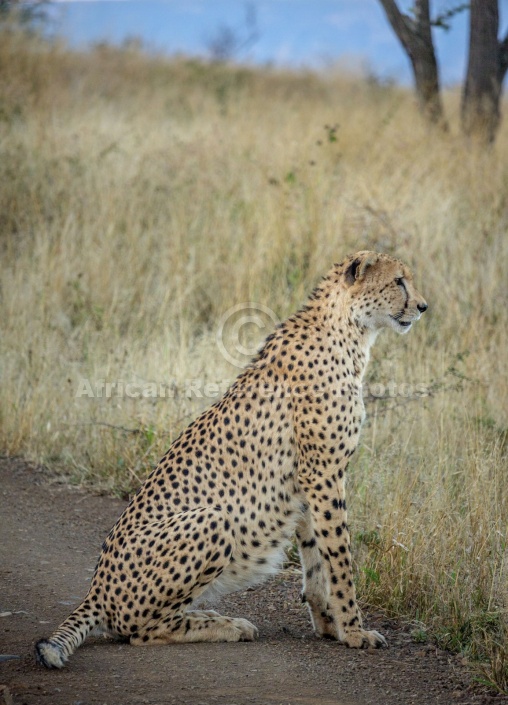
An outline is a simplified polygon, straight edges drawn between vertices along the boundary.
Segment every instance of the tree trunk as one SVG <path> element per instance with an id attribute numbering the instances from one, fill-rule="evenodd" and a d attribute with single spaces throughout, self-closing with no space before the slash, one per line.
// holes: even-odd
<path id="1" fill-rule="evenodd" d="M 493 142 L 500 122 L 500 103 L 503 79 L 508 65 L 506 39 L 500 44 L 498 40 L 499 19 L 498 0 L 471 0 L 470 11 L 470 28 L 468 68 L 462 96 L 462 124 L 465 134 L 470 136 L 474 135 L 487 142 Z"/>
<path id="2" fill-rule="evenodd" d="M 380 0 L 390 23 L 411 62 L 414 76 L 416 93 L 421 111 L 428 121 L 446 128 L 446 124 L 441 100 L 438 70 L 431 30 L 429 0 L 415 0 L 415 18 L 402 14 L 394 0 Z"/>
<path id="3" fill-rule="evenodd" d="M 415 87 L 418 100 L 421 111 L 430 122 L 435 124 L 444 123 L 444 114 L 441 99 L 437 63 L 432 42 L 428 44 L 417 37 L 416 40 L 420 45 L 417 51 L 410 55 L 415 81 Z"/>

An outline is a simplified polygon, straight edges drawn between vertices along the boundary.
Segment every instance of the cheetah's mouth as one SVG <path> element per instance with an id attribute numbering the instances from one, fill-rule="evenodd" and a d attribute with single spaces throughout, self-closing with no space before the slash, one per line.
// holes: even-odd
<path id="1" fill-rule="evenodd" d="M 412 325 L 413 321 L 402 321 L 398 318 L 401 314 L 398 314 L 389 316 L 401 326 L 405 328 L 406 328 Z"/>

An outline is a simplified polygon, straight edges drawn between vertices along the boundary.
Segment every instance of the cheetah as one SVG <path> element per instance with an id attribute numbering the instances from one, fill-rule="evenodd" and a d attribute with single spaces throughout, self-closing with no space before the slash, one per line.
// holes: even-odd
<path id="1" fill-rule="evenodd" d="M 218 402 L 206 410 L 175 440 L 154 471 L 147 478 L 107 536 L 86 598 L 49 638 L 39 640 L 34 648 L 39 665 L 60 669 L 92 630 L 126 640 L 136 646 L 191 642 L 249 641 L 257 637 L 257 628 L 246 619 L 223 616 L 212 610 L 198 610 L 199 602 L 258 584 L 279 570 L 286 545 L 296 535 L 303 571 L 302 599 L 308 605 L 315 634 L 355 648 L 387 646 L 384 636 L 364 629 L 355 596 L 347 519 L 345 488 L 347 465 L 357 446 L 364 413 L 361 388 L 371 346 L 382 327 L 406 334 L 428 305 L 415 288 L 410 270 L 401 261 L 385 254 L 362 250 L 335 265 L 316 287 L 305 306 L 277 327 L 253 360 Z"/>

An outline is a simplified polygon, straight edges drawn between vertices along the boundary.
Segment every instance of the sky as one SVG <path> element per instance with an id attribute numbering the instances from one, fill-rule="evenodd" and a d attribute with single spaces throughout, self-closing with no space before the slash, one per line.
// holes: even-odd
<path id="1" fill-rule="evenodd" d="M 81 47 L 101 41 L 120 44 L 128 38 L 139 38 L 147 49 L 168 54 L 182 53 L 190 55 L 210 56 L 210 46 L 224 27 L 230 28 L 239 40 L 247 39 L 249 33 L 246 18 L 248 7 L 252 8 L 256 19 L 257 39 L 234 54 L 236 59 L 253 63 L 283 66 L 320 68 L 338 62 L 385 80 L 394 80 L 406 84 L 411 82 L 410 65 L 386 19 L 379 0 L 226 0 L 59 0 L 51 4 L 52 30 L 67 39 L 71 46 Z M 433 30 L 443 84 L 449 85 L 461 82 L 465 72 L 467 55 L 467 13 L 462 13 L 453 19 L 450 31 Z M 458 0 L 435 0 L 431 5 L 436 12 L 456 5 Z M 500 0 L 502 22 L 508 17 L 508 0 Z M 410 0 L 399 0 L 399 7 L 410 7 Z"/>

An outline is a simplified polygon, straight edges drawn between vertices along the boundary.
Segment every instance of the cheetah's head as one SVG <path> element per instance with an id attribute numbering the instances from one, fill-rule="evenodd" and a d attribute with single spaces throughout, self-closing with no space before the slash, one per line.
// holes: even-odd
<path id="1" fill-rule="evenodd" d="M 411 272 L 408 267 L 399 260 L 388 255 L 367 251 L 361 251 L 349 257 L 343 264 L 343 282 L 346 288 L 354 318 L 362 326 L 375 332 L 388 326 L 400 334 L 406 334 L 414 323 L 429 306 L 414 286 Z"/>

